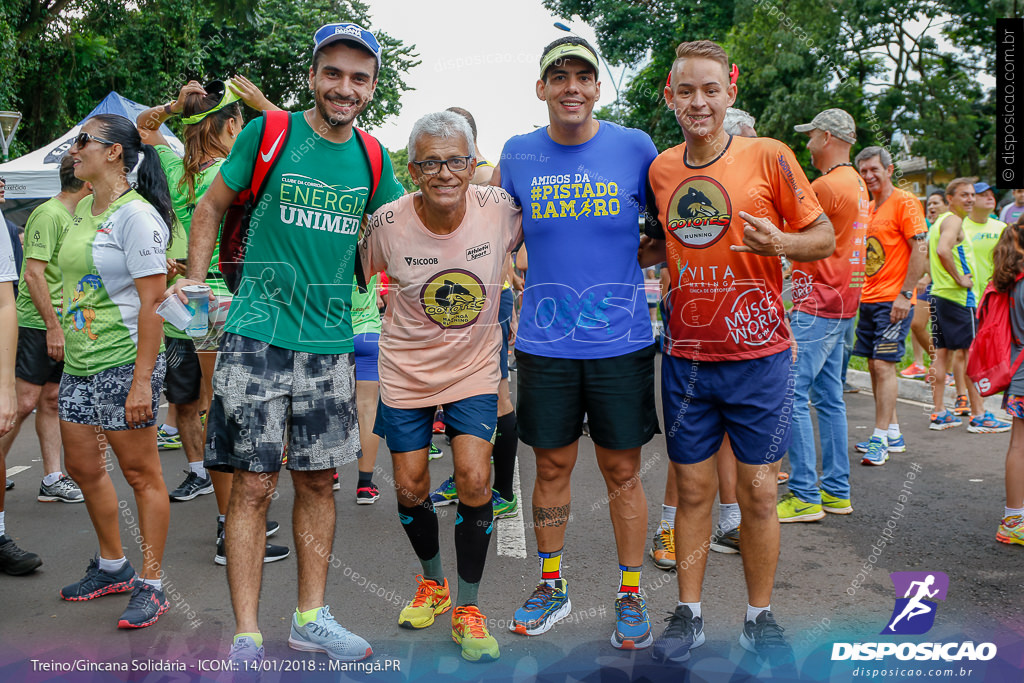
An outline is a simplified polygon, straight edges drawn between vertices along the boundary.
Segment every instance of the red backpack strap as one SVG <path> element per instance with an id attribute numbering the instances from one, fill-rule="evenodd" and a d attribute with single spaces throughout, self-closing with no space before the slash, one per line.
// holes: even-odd
<path id="1" fill-rule="evenodd" d="M 256 202 L 263 190 L 268 176 L 273 168 L 282 151 L 286 147 L 290 128 L 290 113 L 282 110 L 263 112 L 263 131 L 255 162 L 250 188 Z"/>
<path id="2" fill-rule="evenodd" d="M 380 142 L 370 134 L 359 128 L 355 128 L 357 135 L 366 156 L 371 169 L 371 187 L 369 196 L 367 202 L 367 206 L 373 198 L 382 178 L 383 168 L 383 148 Z"/>

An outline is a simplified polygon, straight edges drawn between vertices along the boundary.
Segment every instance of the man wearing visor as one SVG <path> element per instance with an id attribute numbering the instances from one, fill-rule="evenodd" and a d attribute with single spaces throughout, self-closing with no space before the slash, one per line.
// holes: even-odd
<path id="1" fill-rule="evenodd" d="M 354 121 L 372 99 L 381 63 L 381 46 L 371 33 L 352 23 L 335 23 L 317 29 L 308 81 L 316 103 L 311 109 L 287 115 L 288 129 L 265 140 L 261 121 L 253 121 L 242 130 L 230 154 L 194 212 L 189 243 L 188 277 L 173 288 L 203 283 L 221 219 L 238 193 L 250 187 L 258 153 L 265 160 L 278 153 L 252 213 L 240 283 L 230 310 L 216 368 L 205 463 L 206 469 L 235 472 L 225 530 L 228 579 L 237 626 L 230 657 L 251 666 L 263 660 L 264 650 L 257 619 L 265 540 L 266 511 L 275 491 L 285 449 L 295 491 L 293 520 L 299 581 L 297 608 L 291 617 L 290 648 L 327 654 L 336 661 L 357 661 L 373 654 L 367 641 L 338 624 L 325 602 L 325 587 L 336 521 L 331 479 L 335 469 L 355 459 L 360 443 L 356 417 L 354 360 L 350 308 L 358 228 L 365 215 L 404 194 L 382 147 L 383 174 L 377 183 L 361 139 L 353 129 Z"/>
<path id="2" fill-rule="evenodd" d="M 576 462 L 584 415 L 588 416 L 596 457 L 608 491 L 607 503 L 614 529 L 620 574 L 612 646 L 625 649 L 646 648 L 653 642 L 648 615 L 639 587 L 647 524 L 647 504 L 638 474 L 641 448 L 658 431 L 654 397 L 654 346 L 641 270 L 637 260 L 639 207 L 644 206 L 647 169 L 658 153 L 648 134 L 594 118 L 592 112 L 600 96 L 597 53 L 585 40 L 571 35 L 544 48 L 535 94 L 548 106 L 549 126 L 507 141 L 492 181 L 514 196 L 523 209 L 523 227 L 530 263 L 516 346 L 518 373 L 518 413 L 520 440 L 534 448 L 538 465 L 533 494 L 533 518 L 541 567 L 540 583 L 515 614 L 510 629 L 524 635 L 539 635 L 570 613 L 571 605 L 561 565 L 566 526 L 570 517 L 570 478 Z"/>

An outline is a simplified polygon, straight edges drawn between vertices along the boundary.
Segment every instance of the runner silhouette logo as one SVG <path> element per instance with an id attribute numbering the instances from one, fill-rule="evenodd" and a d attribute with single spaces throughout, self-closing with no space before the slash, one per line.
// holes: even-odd
<path id="1" fill-rule="evenodd" d="M 890 577 L 894 585 L 896 597 L 894 609 L 887 625 L 881 632 L 883 634 L 920 635 L 929 631 L 933 626 L 937 609 L 937 601 L 944 601 L 948 590 L 949 579 L 946 573 L 936 572 L 891 572 Z"/>

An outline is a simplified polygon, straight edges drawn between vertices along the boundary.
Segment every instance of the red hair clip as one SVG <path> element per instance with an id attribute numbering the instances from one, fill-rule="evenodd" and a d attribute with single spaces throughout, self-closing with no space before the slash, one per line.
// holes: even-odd
<path id="1" fill-rule="evenodd" d="M 732 66 L 729 76 L 730 76 L 730 84 L 735 85 L 737 81 L 739 73 L 738 66 L 734 63 Z"/>

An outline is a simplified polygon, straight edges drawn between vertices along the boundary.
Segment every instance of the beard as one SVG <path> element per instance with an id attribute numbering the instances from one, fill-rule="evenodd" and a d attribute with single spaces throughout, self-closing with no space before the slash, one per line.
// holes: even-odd
<path id="1" fill-rule="evenodd" d="M 322 119 L 332 128 L 342 127 L 351 124 L 366 106 L 366 102 L 360 102 L 357 100 L 335 100 L 353 104 L 353 111 L 347 115 L 340 114 L 332 110 L 327 103 L 327 98 L 319 93 L 315 93 L 315 106 Z"/>

